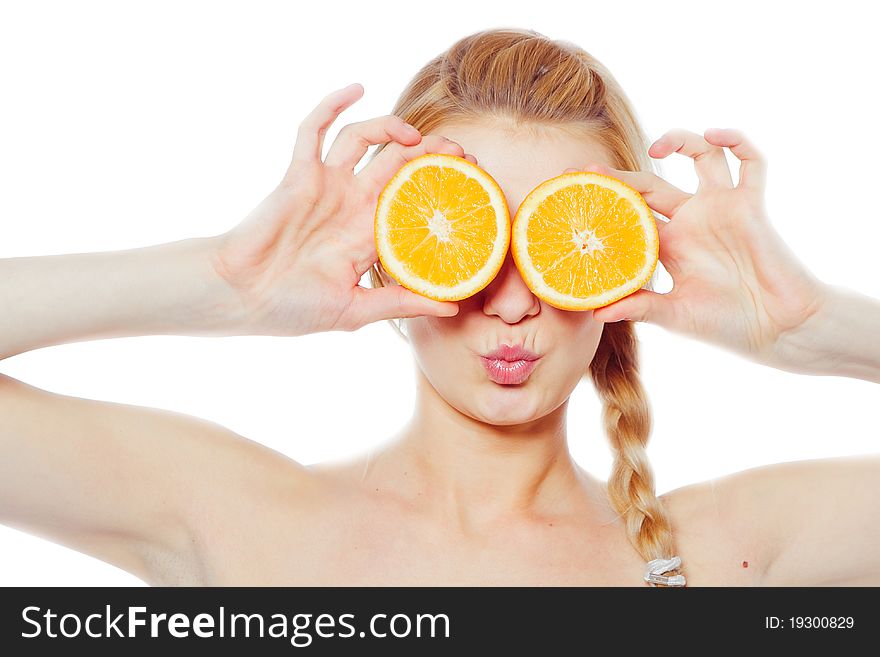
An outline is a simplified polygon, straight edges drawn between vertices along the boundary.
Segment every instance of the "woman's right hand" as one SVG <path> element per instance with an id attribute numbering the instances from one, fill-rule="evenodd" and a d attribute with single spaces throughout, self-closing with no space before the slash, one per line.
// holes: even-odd
<path id="1" fill-rule="evenodd" d="M 353 331 L 376 320 L 424 315 L 451 316 L 458 312 L 456 303 L 432 301 L 397 284 L 375 289 L 360 287 L 359 280 L 378 259 L 374 239 L 374 215 L 379 195 L 398 169 L 410 160 L 427 153 L 446 153 L 476 161 L 460 145 L 438 136 L 423 137 L 397 116 L 389 115 L 343 126 L 322 163 L 323 136 L 339 114 L 361 97 L 364 88 L 356 83 L 327 95 L 299 126 L 291 165 L 279 186 L 237 226 L 219 237 L 213 263 L 217 272 L 234 290 L 245 312 L 244 329 L 248 334 L 293 336 L 333 330 Z M 355 175 L 354 169 L 372 145 L 388 143 L 369 164 Z"/>

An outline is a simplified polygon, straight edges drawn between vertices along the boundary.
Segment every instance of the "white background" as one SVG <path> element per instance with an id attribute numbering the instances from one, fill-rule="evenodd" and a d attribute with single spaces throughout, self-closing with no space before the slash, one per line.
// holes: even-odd
<path id="1" fill-rule="evenodd" d="M 878 102 L 876 68 L 880 55 L 875 22 L 860 12 L 871 3 L 836 2 L 832 12 L 825 3 L 543 2 L 445 2 L 433 5 L 404 2 L 147 2 L 7 3 L 0 10 L 0 257 L 125 249 L 223 232 L 241 220 L 275 185 L 287 166 L 299 122 L 326 93 L 355 81 L 365 85 L 365 96 L 330 130 L 325 147 L 343 124 L 385 114 L 418 68 L 459 38 L 483 28 L 517 26 L 578 43 L 608 66 L 626 89 L 652 140 L 671 128 L 740 127 L 769 157 L 768 207 L 782 237 L 821 279 L 880 297 L 876 265 L 880 218 L 877 202 Z M 318 334 L 294 339 L 254 337 L 220 339 L 154 336 L 62 345 L 16 356 L 0 363 L 2 373 L 63 394 L 164 408 L 208 418 L 306 463 L 353 454 L 390 436 L 408 417 L 413 401 L 411 356 L 386 322 L 351 333 Z M 846 378 L 799 376 L 752 364 L 724 351 L 639 323 L 644 375 L 656 422 L 649 450 L 661 491 L 761 464 L 878 451 L 877 385 Z M 103 562 L 12 529 L 0 528 L 0 585 L 139 585 L 141 581 Z M 611 462 L 592 388 L 586 381 L 573 395 L 570 413 L 570 448 L 585 468 L 604 478 Z M 677 155 L 664 161 L 663 176 L 690 192 L 697 186 L 691 161 Z"/>

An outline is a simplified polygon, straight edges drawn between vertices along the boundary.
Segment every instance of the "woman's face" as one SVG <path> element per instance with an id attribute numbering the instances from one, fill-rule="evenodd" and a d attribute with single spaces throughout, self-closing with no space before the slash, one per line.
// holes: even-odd
<path id="1" fill-rule="evenodd" d="M 403 326 L 421 371 L 442 399 L 462 413 L 489 424 L 513 425 L 544 417 L 566 401 L 592 361 L 604 326 L 593 319 L 593 311 L 567 311 L 554 308 L 534 295 L 524 283 L 509 251 L 505 263 L 493 281 L 476 295 L 459 301 L 459 314 L 450 318 L 423 316 L 403 320 Z M 566 168 L 581 168 L 591 161 L 613 164 L 608 154 L 594 139 L 574 136 L 557 128 L 543 128 L 538 132 L 502 128 L 502 123 L 467 123 L 446 123 L 432 132 L 458 142 L 497 182 L 504 192 L 512 218 L 525 196 L 540 183 L 563 173 Z M 502 345 L 521 346 L 539 356 L 529 376 L 522 383 L 499 383 L 492 379 L 481 357 Z"/>

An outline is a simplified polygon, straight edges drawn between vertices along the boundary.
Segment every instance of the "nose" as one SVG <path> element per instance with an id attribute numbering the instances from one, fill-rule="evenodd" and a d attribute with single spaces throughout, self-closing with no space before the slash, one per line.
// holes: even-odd
<path id="1" fill-rule="evenodd" d="M 518 270 L 512 256 L 512 252 L 508 251 L 506 258 L 500 270 L 493 280 L 481 293 L 483 297 L 483 310 L 485 314 L 498 316 L 504 321 L 511 324 L 520 322 L 523 318 L 536 315 L 540 309 L 540 301 L 531 291 L 525 283 Z"/>

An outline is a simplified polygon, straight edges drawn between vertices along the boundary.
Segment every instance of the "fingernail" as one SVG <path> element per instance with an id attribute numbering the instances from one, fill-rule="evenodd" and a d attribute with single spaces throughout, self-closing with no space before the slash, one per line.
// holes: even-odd
<path id="1" fill-rule="evenodd" d="M 411 131 L 416 132 L 420 132 L 414 126 L 408 123 L 404 123 L 405 128 Z"/>

